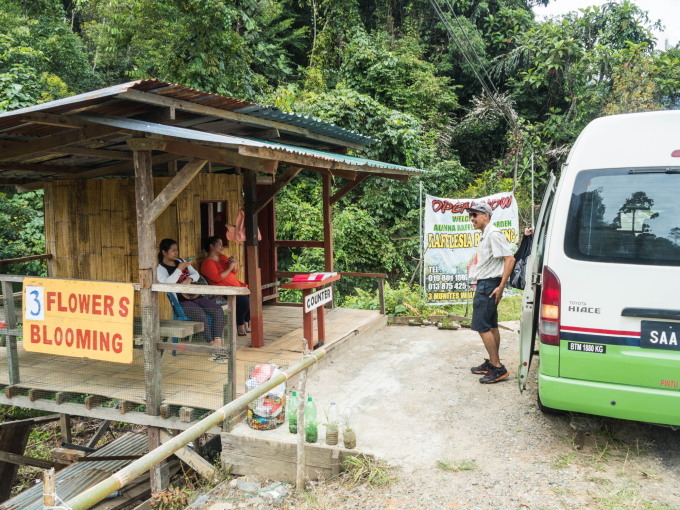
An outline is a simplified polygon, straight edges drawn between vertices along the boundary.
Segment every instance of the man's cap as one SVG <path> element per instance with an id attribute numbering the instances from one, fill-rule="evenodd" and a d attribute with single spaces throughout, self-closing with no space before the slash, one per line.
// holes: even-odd
<path id="1" fill-rule="evenodd" d="M 466 212 L 474 211 L 489 214 L 487 215 L 492 216 L 493 212 L 491 208 L 487 203 L 481 202 L 476 204 L 475 204 L 467 208 L 466 207 Z"/>

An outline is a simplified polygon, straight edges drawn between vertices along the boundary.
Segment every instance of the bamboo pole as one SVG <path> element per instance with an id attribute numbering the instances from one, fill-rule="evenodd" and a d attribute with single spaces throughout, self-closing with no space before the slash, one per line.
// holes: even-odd
<path id="1" fill-rule="evenodd" d="M 43 503 L 45 507 L 52 507 L 56 505 L 56 490 L 55 471 L 54 467 L 49 470 L 44 471 L 43 499 Z"/>
<path id="2" fill-rule="evenodd" d="M 73 510 L 86 510 L 102 500 L 111 493 L 125 486 L 157 464 L 213 427 L 220 424 L 237 413 L 244 408 L 253 400 L 263 395 L 313 364 L 326 355 L 325 349 L 321 348 L 311 353 L 300 362 L 289 369 L 273 377 L 268 381 L 239 397 L 206 417 L 191 427 L 124 468 L 75 497 L 65 502 L 65 506 Z"/>

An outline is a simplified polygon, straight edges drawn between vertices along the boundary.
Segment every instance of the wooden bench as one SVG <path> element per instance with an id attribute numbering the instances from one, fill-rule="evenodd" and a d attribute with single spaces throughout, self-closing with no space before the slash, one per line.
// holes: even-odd
<path id="1" fill-rule="evenodd" d="M 183 338 L 190 337 L 197 333 L 203 332 L 204 327 L 202 322 L 161 319 L 160 322 L 160 337 L 169 339 L 176 338 Z M 142 324 L 140 316 L 134 319 L 134 331 L 141 331 Z"/>

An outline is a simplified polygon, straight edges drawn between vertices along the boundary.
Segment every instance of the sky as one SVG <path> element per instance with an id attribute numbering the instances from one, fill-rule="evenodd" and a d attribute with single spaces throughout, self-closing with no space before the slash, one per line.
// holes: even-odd
<path id="1" fill-rule="evenodd" d="M 662 24 L 666 26 L 663 32 L 654 31 L 657 39 L 657 49 L 665 49 L 665 41 L 667 38 L 669 46 L 673 46 L 680 41 L 680 0 L 633 0 L 642 10 L 647 11 L 651 22 L 661 20 Z M 552 16 L 564 14 L 568 12 L 594 5 L 601 5 L 608 0 L 552 0 L 547 7 L 538 6 L 533 8 L 537 19 L 542 19 L 546 16 Z"/>

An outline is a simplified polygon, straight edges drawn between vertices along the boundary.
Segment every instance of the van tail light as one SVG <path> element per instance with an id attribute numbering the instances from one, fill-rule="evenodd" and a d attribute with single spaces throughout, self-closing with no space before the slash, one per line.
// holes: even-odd
<path id="1" fill-rule="evenodd" d="M 542 282 L 541 305 L 541 311 L 539 329 L 539 337 L 541 343 L 551 345 L 559 345 L 560 339 L 560 316 L 561 286 L 560 282 L 556 274 L 548 267 L 544 265 Z"/>

